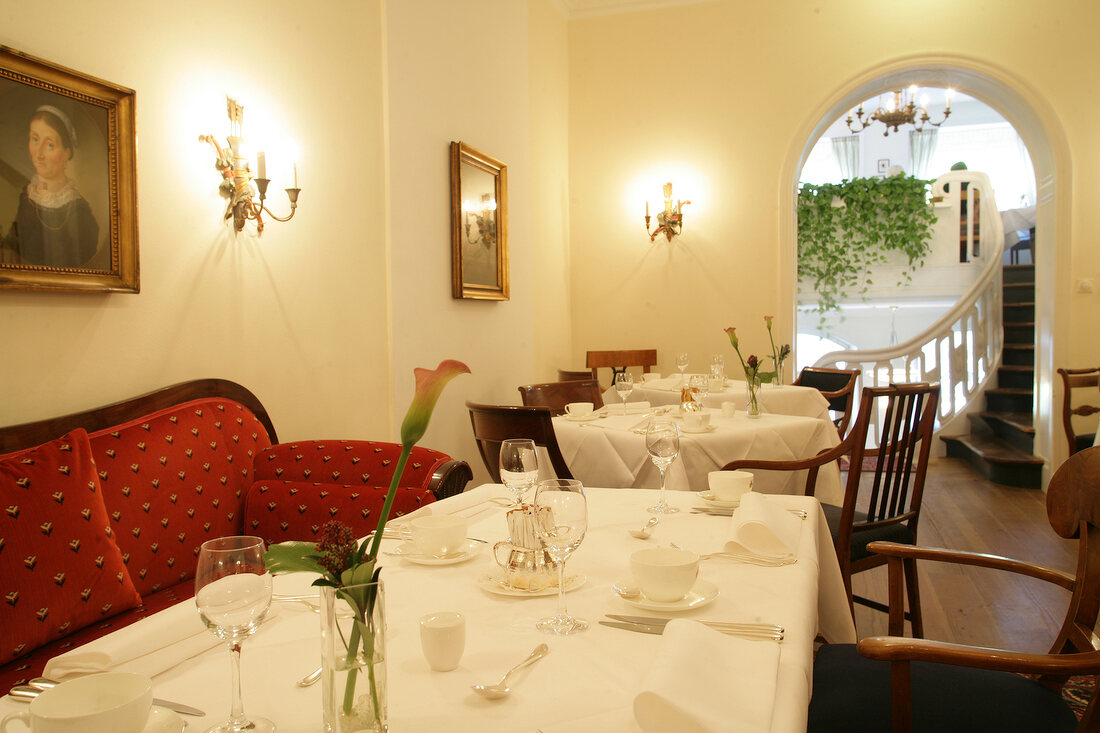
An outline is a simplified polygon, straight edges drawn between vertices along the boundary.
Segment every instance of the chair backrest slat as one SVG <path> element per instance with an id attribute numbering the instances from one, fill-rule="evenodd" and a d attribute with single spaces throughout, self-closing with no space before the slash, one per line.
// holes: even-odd
<path id="1" fill-rule="evenodd" d="M 629 367 L 641 367 L 644 373 L 649 373 L 651 369 L 657 362 L 657 349 L 641 349 L 637 350 L 591 350 L 586 353 L 586 366 L 591 369 L 591 375 L 593 379 L 598 379 L 598 368 L 610 368 L 612 372 L 612 378 L 609 384 L 614 382 L 614 374 L 625 371 Z"/>
<path id="2" fill-rule="evenodd" d="M 537 446 L 543 446 L 549 455 L 554 472 L 558 478 L 573 478 L 562 454 L 554 432 L 550 408 L 538 406 L 505 406 L 487 405 L 467 402 L 474 436 L 479 452 L 490 475 L 495 482 L 500 483 L 499 462 L 500 447 L 504 440 L 515 438 L 532 439 Z"/>
<path id="3" fill-rule="evenodd" d="M 1063 381 L 1062 419 L 1070 456 L 1091 443 L 1089 437 L 1083 434 L 1079 440 L 1072 423 L 1072 416 L 1087 416 L 1100 412 L 1100 407 L 1095 404 L 1073 404 L 1075 398 L 1080 398 L 1080 394 L 1073 394 L 1080 389 L 1085 394 L 1090 394 L 1092 403 L 1100 399 L 1100 393 L 1097 389 L 1100 384 L 1100 368 L 1076 369 L 1056 369 Z"/>
<path id="4" fill-rule="evenodd" d="M 802 369 L 794 384 L 798 386 L 811 387 L 819 390 L 828 402 L 830 411 L 840 414 L 834 421 L 841 439 L 845 437 L 852 416 L 855 391 L 861 372 L 857 369 L 846 370 L 814 367 L 807 367 Z"/>
<path id="5" fill-rule="evenodd" d="M 527 406 L 540 406 L 549 407 L 554 415 L 561 415 L 565 410 L 565 405 L 571 402 L 593 402 L 595 409 L 604 405 L 598 381 L 592 378 L 587 379 L 533 384 L 518 387 L 523 404 Z"/>

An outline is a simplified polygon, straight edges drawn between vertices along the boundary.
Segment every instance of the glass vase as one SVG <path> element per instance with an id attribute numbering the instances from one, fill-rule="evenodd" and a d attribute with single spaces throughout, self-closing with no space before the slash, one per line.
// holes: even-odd
<path id="1" fill-rule="evenodd" d="M 322 694 L 324 729 L 326 733 L 382 732 L 387 730 L 386 632 L 383 582 L 377 582 L 339 588 L 321 586 L 321 610 Z"/>
<path id="2" fill-rule="evenodd" d="M 761 384 L 756 378 L 750 378 L 746 380 L 747 390 L 747 417 L 754 419 L 759 418 L 761 412 L 760 408 L 759 395 Z"/>

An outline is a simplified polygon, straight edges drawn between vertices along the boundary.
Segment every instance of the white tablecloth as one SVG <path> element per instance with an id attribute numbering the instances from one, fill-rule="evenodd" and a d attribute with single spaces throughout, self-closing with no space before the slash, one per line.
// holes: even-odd
<path id="1" fill-rule="evenodd" d="M 789 415 L 763 414 L 758 419 L 749 419 L 743 412 L 726 419 L 719 410 L 707 409 L 716 429 L 707 433 L 681 433 L 680 456 L 669 469 L 668 489 L 698 491 L 707 490 L 707 474 L 734 460 L 749 458 L 767 460 L 791 460 L 811 457 L 838 444 L 839 438 L 834 425 L 827 420 Z M 563 455 L 573 475 L 587 485 L 607 487 L 657 488 L 660 484 L 659 473 L 648 457 L 644 434 L 639 434 L 649 416 L 611 414 L 588 422 L 575 422 L 564 417 L 553 418 L 554 430 Z M 756 491 L 775 494 L 803 494 L 806 472 L 786 472 L 756 471 Z M 838 466 L 834 463 L 822 468 L 817 478 L 816 495 L 823 503 L 841 504 L 843 496 Z"/>
<path id="2" fill-rule="evenodd" d="M 683 513 L 663 518 L 650 541 L 631 539 L 625 529 L 643 523 L 653 492 L 589 489 L 590 530 L 567 569 L 587 575 L 587 584 L 567 596 L 570 611 L 593 624 L 587 632 L 571 637 L 552 637 L 534 629 L 536 620 L 556 611 L 557 597 L 515 598 L 491 594 L 478 588 L 476 577 L 495 567 L 487 550 L 464 564 L 426 567 L 384 555 L 387 612 L 390 730 L 399 733 L 512 731 L 556 733 L 639 731 L 631 704 L 663 639 L 597 625 L 605 613 L 643 614 L 612 594 L 609 585 L 626 575 L 631 551 L 671 540 L 699 552 L 719 549 L 729 519 Z M 700 575 L 721 589 L 712 605 L 679 615 L 692 618 L 758 621 L 784 625 L 771 730 L 775 733 L 804 732 L 811 682 L 813 640 L 818 632 L 835 642 L 854 642 L 855 635 L 829 533 L 815 499 L 802 497 L 777 497 L 786 506 L 807 509 L 795 565 L 767 568 L 719 560 L 705 560 Z M 318 664 L 319 617 L 302 604 L 280 603 L 276 613 L 242 649 L 243 695 L 246 712 L 274 720 L 281 733 L 320 731 L 320 686 L 298 689 L 293 682 Z M 229 710 L 229 659 L 225 648 L 216 648 L 154 677 L 155 696 L 192 704 L 208 712 L 204 718 L 187 718 L 190 730 L 201 730 L 226 718 Z M 417 618 L 438 610 L 458 610 L 467 616 L 467 648 L 457 671 L 432 673 L 421 654 Z M 494 541 L 506 537 L 505 509 L 485 501 L 506 492 L 500 485 L 486 485 L 424 509 L 471 515 L 471 535 Z M 513 696 L 493 703 L 471 693 L 470 684 L 496 680 L 542 641 L 550 645 L 550 654 L 515 680 Z M 305 592 L 313 578 L 305 574 L 276 577 L 275 593 Z M 730 685 L 752 685 L 754 670 L 746 667 Z M 6 696 L 0 703 L 0 715 L 23 708 Z M 693 496 L 675 493 L 670 500 L 687 510 Z M 395 541 L 385 541 L 383 550 L 392 549 Z"/>
<path id="3" fill-rule="evenodd" d="M 759 393 L 762 412 L 802 416 L 830 420 L 827 401 L 817 389 L 799 386 L 764 384 Z M 637 382 L 627 402 L 647 401 L 653 406 L 679 405 L 682 387 L 681 376 L 677 374 L 643 383 Z M 723 402 L 731 402 L 742 412 L 747 408 L 747 391 L 745 381 L 726 380 L 724 390 L 709 393 L 702 401 L 705 407 L 720 408 Z M 604 393 L 604 401 L 612 411 L 622 403 L 613 387 Z"/>

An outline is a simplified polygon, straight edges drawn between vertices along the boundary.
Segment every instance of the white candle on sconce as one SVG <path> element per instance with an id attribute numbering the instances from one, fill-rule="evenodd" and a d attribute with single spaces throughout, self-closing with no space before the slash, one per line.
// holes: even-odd
<path id="1" fill-rule="evenodd" d="M 266 156 L 264 151 L 258 151 L 257 158 L 258 178 L 262 179 L 266 179 Z"/>
<path id="2" fill-rule="evenodd" d="M 299 188 L 298 181 L 298 173 L 297 164 L 296 161 L 293 165 L 293 175 L 294 183 L 293 188 Z"/>

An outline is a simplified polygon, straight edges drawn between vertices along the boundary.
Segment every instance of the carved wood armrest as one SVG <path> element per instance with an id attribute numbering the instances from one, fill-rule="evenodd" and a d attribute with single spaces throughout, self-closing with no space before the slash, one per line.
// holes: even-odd
<path id="1" fill-rule="evenodd" d="M 968 667 L 1025 674 L 1067 676 L 1100 672 L 1100 652 L 1092 652 L 1065 654 L 1040 654 L 981 647 L 923 639 L 916 639 L 892 636 L 865 637 L 858 644 L 858 652 L 868 658 L 892 662 L 921 661 L 951 664 Z"/>
<path id="2" fill-rule="evenodd" d="M 883 541 L 876 541 L 868 544 L 866 548 L 875 553 L 903 560 L 925 559 L 1008 571 L 1038 579 L 1055 584 L 1072 591 L 1076 585 L 1076 579 L 1074 575 L 1047 567 L 1024 562 L 1001 556 L 989 554 L 901 544 Z"/>
<path id="3" fill-rule="evenodd" d="M 472 471 L 467 462 L 459 460 L 452 460 L 441 464 L 437 467 L 428 483 L 427 488 L 432 491 L 438 501 L 460 493 L 464 490 L 467 483 L 473 479 Z"/>

